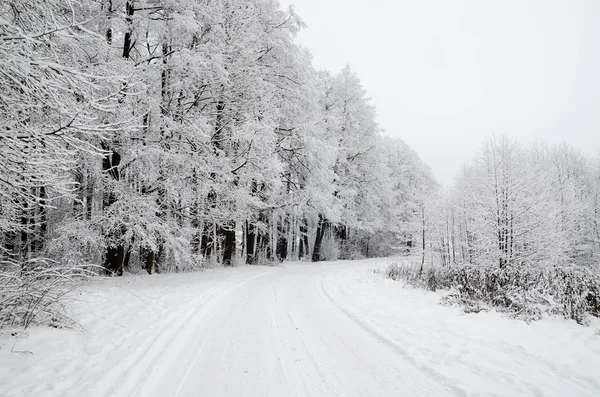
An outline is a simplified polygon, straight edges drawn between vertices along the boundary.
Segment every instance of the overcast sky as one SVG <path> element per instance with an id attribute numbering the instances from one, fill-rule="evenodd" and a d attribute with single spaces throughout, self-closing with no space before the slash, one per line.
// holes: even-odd
<path id="1" fill-rule="evenodd" d="M 493 133 L 520 137 L 525 143 L 539 137 L 549 142 L 566 141 L 592 155 L 600 153 L 600 0 L 286 0 L 279 0 L 285 9 L 291 4 L 308 27 L 299 34 L 298 43 L 312 50 L 314 67 L 336 72 L 348 64 L 360 78 L 377 110 L 379 124 L 388 134 L 402 138 L 416 150 L 424 161 L 430 164 L 438 180 L 449 186 L 462 165 L 474 155 L 483 139 Z"/>

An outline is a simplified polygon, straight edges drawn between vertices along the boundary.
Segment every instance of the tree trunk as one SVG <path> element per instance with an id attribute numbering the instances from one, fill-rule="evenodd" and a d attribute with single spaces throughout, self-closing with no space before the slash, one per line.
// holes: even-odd
<path id="1" fill-rule="evenodd" d="M 298 259 L 297 252 L 297 233 L 298 229 L 297 224 L 297 219 L 294 215 L 293 217 L 293 221 L 291 226 L 289 229 L 288 240 L 290 243 L 290 251 L 289 255 L 292 260 L 296 260 Z"/>
<path id="2" fill-rule="evenodd" d="M 191 226 L 193 231 L 193 235 L 191 241 L 191 249 L 193 254 L 198 254 L 200 250 L 200 244 L 202 236 L 202 232 L 200 229 L 200 225 L 198 203 L 193 203 L 190 215 L 191 219 Z"/>
<path id="3" fill-rule="evenodd" d="M 300 223 L 299 230 L 300 236 L 298 253 L 299 259 L 301 259 L 309 255 L 309 246 L 308 235 L 307 222 L 304 218 L 301 224 Z"/>
<path id="4" fill-rule="evenodd" d="M 130 1 L 126 1 L 125 6 L 126 15 L 125 22 L 126 20 L 127 30 L 124 36 L 124 42 L 122 56 L 123 58 L 128 59 L 130 56 L 130 52 L 132 48 L 132 33 L 133 16 L 135 11 L 134 4 L 134 0 Z M 110 37 L 112 39 L 112 32 L 111 30 Z M 107 39 L 109 39 L 108 31 L 107 33 Z"/>
<path id="5" fill-rule="evenodd" d="M 111 22 L 113 10 L 112 7 L 112 0 L 108 0 L 106 1 L 107 7 L 106 16 L 107 20 L 107 24 L 105 33 L 106 41 L 110 46 L 112 43 L 112 34 L 113 36 L 112 27 L 112 22 Z M 104 1 L 102 4 L 104 8 Z"/>
<path id="6" fill-rule="evenodd" d="M 145 268 L 148 274 L 152 274 L 153 269 L 154 265 L 154 259 L 155 255 L 154 251 L 148 251 L 146 259 L 146 264 Z"/>
<path id="7" fill-rule="evenodd" d="M 230 220 L 214 225 L 205 225 L 202 236 L 201 247 L 202 254 L 207 258 L 211 253 L 211 247 L 216 243 L 221 245 L 223 250 L 223 264 L 227 266 L 232 265 L 231 261 L 235 252 L 235 221 Z M 218 157 L 223 149 L 223 113 L 225 109 L 225 102 L 220 99 L 217 103 L 215 126 L 215 131 L 211 139 L 213 148 Z M 207 212 L 217 206 L 217 192 L 212 188 L 207 197 L 207 204 L 208 202 Z M 211 179 L 215 180 L 217 176 L 215 172 L 210 174 Z M 210 237 L 209 232 L 214 232 L 214 238 Z"/>
<path id="8" fill-rule="evenodd" d="M 287 259 L 288 253 L 288 249 L 287 230 L 288 224 L 287 216 L 283 215 L 285 216 L 279 220 L 277 227 L 278 229 L 276 245 L 276 256 L 279 261 L 283 261 Z"/>
<path id="9" fill-rule="evenodd" d="M 119 242 L 115 247 L 108 247 L 106 252 L 104 264 L 105 270 L 111 274 L 122 275 L 125 256 L 125 247 Z M 103 142 L 102 145 L 103 149 L 109 152 L 103 159 L 103 171 L 106 172 L 116 181 L 120 181 L 120 173 L 119 168 L 121 160 L 120 154 L 113 149 L 107 144 Z M 130 54 L 131 46 L 131 40 L 134 9 L 133 1 L 126 1 L 126 15 L 127 29 L 124 38 L 122 58 L 128 59 Z M 105 210 L 117 201 L 114 191 L 110 189 L 103 199 L 103 210 Z M 112 40 L 112 28 L 107 29 L 106 39 L 109 44 Z M 110 236 L 118 240 L 122 237 L 120 236 Z M 110 11 L 112 12 L 112 4 L 109 2 Z M 119 233 L 124 235 L 124 230 Z"/>
<path id="10" fill-rule="evenodd" d="M 73 219 L 79 219 L 83 218 L 84 210 L 83 206 L 85 199 L 85 183 L 83 175 L 83 166 L 79 169 L 75 169 L 74 174 L 75 179 L 76 187 L 75 197 L 73 201 Z"/>
<path id="11" fill-rule="evenodd" d="M 252 265 L 256 263 L 256 249 L 255 245 L 256 241 L 256 226 L 250 222 L 246 220 L 246 235 L 245 239 L 246 245 L 246 264 Z"/>
<path id="12" fill-rule="evenodd" d="M 233 221 L 229 221 L 220 227 L 220 235 L 223 241 L 223 265 L 228 266 L 232 266 L 233 264 L 232 259 L 235 253 L 235 248 L 236 243 L 235 234 L 235 229 L 236 223 Z"/>
<path id="13" fill-rule="evenodd" d="M 200 247 L 201 254 L 204 258 L 209 259 L 212 253 L 213 248 L 214 244 L 213 234 L 214 226 L 216 226 L 212 223 L 206 222 L 203 225 Z"/>
<path id="14" fill-rule="evenodd" d="M 287 259 L 288 253 L 288 243 L 287 238 L 283 235 L 279 235 L 278 237 L 277 244 L 276 255 L 279 260 L 279 261 L 283 261 Z"/>
<path id="15" fill-rule="evenodd" d="M 94 181 L 90 172 L 87 172 L 86 188 L 85 195 L 85 220 L 91 220 L 93 207 L 94 184 Z"/>
<path id="16" fill-rule="evenodd" d="M 29 225 L 30 213 L 27 202 L 24 201 L 21 214 L 21 233 L 20 250 L 21 256 L 24 260 L 28 257 L 30 245 L 29 244 L 29 233 L 30 227 Z"/>
<path id="17" fill-rule="evenodd" d="M 125 250 L 122 244 L 118 244 L 113 247 L 108 247 L 105 258 L 104 267 L 109 274 L 114 274 L 121 275 L 125 251 Z M 117 152 L 111 152 L 103 158 L 103 171 L 108 173 L 115 181 L 120 181 L 120 176 L 119 169 L 121 157 Z M 115 193 L 111 189 L 107 194 L 106 192 L 103 202 L 103 209 L 105 210 L 117 201 Z M 118 240 L 121 236 L 110 236 Z M 107 146 L 103 144 L 105 150 L 107 150 Z"/>
<path id="18" fill-rule="evenodd" d="M 326 229 L 327 225 L 327 221 L 322 214 L 319 214 L 319 220 L 315 240 L 312 257 L 312 261 L 315 262 L 321 261 L 321 254 L 320 252 L 323 239 Z"/>

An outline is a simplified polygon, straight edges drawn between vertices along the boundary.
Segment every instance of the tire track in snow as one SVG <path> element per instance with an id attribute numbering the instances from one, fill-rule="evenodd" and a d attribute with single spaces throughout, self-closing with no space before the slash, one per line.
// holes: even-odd
<path id="1" fill-rule="evenodd" d="M 340 265 L 316 264 L 308 266 L 292 266 L 248 284 L 220 302 L 217 311 L 208 318 L 207 328 L 203 330 L 203 340 L 192 360 L 186 360 L 185 375 L 174 388 L 165 387 L 162 395 L 157 392 L 150 395 L 158 397 L 165 395 L 180 397 L 209 396 L 284 396 L 288 397 L 363 396 L 447 396 L 454 395 L 434 380 L 422 373 L 403 357 L 360 327 L 320 292 L 323 274 L 335 273 Z"/>
<path id="2" fill-rule="evenodd" d="M 418 379 L 424 377 L 413 369 L 417 369 L 425 373 L 430 378 L 436 379 L 445 387 L 450 390 L 454 395 L 461 396 L 466 396 L 465 392 L 448 381 L 430 368 L 418 364 L 410 355 L 407 351 L 380 333 L 363 321 L 349 310 L 337 302 L 325 286 L 325 279 L 328 275 L 323 275 L 320 279 L 320 283 L 317 289 L 323 298 L 334 306 L 349 319 L 377 340 L 381 344 L 394 351 L 401 356 L 409 365 L 408 370 L 415 372 L 411 375 Z M 431 395 L 435 394 L 433 388 L 422 388 L 423 395 Z M 426 385 L 428 382 L 420 382 L 419 385 Z M 339 277 L 335 279 L 339 281 Z"/>
<path id="3" fill-rule="evenodd" d="M 178 335 L 184 333 L 185 329 L 194 326 L 191 320 L 200 313 L 206 313 L 219 300 L 236 289 L 256 278 L 267 274 L 271 270 L 265 270 L 259 274 L 249 277 L 245 274 L 239 275 L 232 279 L 222 281 L 205 291 L 195 299 L 187 304 L 178 312 L 161 323 L 170 325 L 168 327 L 156 330 L 153 337 L 143 343 L 140 347 L 136 349 L 136 353 L 121 365 L 112 368 L 103 379 L 97 382 L 98 388 L 88 396 L 95 397 L 136 396 L 135 391 L 144 388 L 148 389 L 152 382 L 152 375 L 157 372 L 158 366 L 163 368 L 164 364 L 160 364 L 159 359 L 169 351 L 177 339 Z"/>

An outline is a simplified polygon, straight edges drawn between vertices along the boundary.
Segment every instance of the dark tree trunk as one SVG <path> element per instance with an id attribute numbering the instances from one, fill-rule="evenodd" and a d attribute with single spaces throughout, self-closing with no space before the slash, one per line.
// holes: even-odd
<path id="1" fill-rule="evenodd" d="M 286 216 L 279 223 L 278 228 L 276 250 L 276 255 L 279 261 L 283 261 L 287 259 L 288 253 L 287 228 L 288 224 Z"/>
<path id="2" fill-rule="evenodd" d="M 76 184 L 77 185 L 75 197 L 73 203 L 73 217 L 76 219 L 82 219 L 84 210 L 83 206 L 85 198 L 84 191 L 85 184 L 83 174 L 83 165 L 81 168 L 74 171 L 74 175 Z"/>
<path id="3" fill-rule="evenodd" d="M 122 275 L 123 269 L 123 264 L 125 253 L 125 249 L 123 245 L 119 243 L 116 246 L 108 248 L 105 256 L 104 267 L 110 274 Z M 103 171 L 106 172 L 116 181 L 120 181 L 120 174 L 119 169 L 121 158 L 117 152 L 112 151 L 103 158 Z M 117 201 L 115 193 L 111 189 L 107 194 L 106 192 L 103 202 L 103 209 L 105 210 Z M 117 240 L 122 236 L 111 236 Z M 103 145 L 105 150 L 108 150 L 107 146 Z"/>
<path id="4" fill-rule="evenodd" d="M 303 219 L 303 220 L 299 227 L 300 236 L 299 247 L 299 259 L 301 259 L 310 254 L 309 249 L 308 230 L 307 223 L 306 219 Z"/>
<path id="5" fill-rule="evenodd" d="M 283 237 L 284 236 L 279 236 L 278 238 L 277 245 L 276 254 L 279 261 L 283 261 L 286 260 L 288 255 L 287 238 Z"/>
<path id="6" fill-rule="evenodd" d="M 163 42 L 162 47 L 162 55 L 163 53 L 162 62 L 163 66 L 161 74 L 161 97 L 163 102 L 162 113 L 167 115 L 169 107 L 168 88 L 169 74 L 168 61 L 169 45 L 165 42 Z"/>
<path id="7" fill-rule="evenodd" d="M 132 48 L 132 27 L 134 11 L 135 11 L 134 4 L 134 0 L 126 2 L 125 6 L 126 16 L 125 20 L 128 28 L 124 36 L 124 42 L 122 56 L 123 58 L 128 59 L 130 56 L 130 52 Z M 107 33 L 107 39 L 109 38 L 108 31 Z M 112 41 L 112 31 L 110 35 Z"/>
<path id="8" fill-rule="evenodd" d="M 193 254 L 198 254 L 200 249 L 200 242 L 202 237 L 202 233 L 200 229 L 200 220 L 198 219 L 199 215 L 198 204 L 194 203 L 190 214 L 191 220 L 191 226 L 194 231 L 191 241 L 191 249 Z"/>
<path id="9" fill-rule="evenodd" d="M 43 185 L 40 189 L 40 236 L 44 241 L 47 233 L 47 208 L 46 210 L 47 196 L 46 189 Z"/>
<path id="10" fill-rule="evenodd" d="M 20 220 L 21 226 L 21 239 L 20 244 L 21 248 L 20 250 L 22 258 L 27 258 L 29 249 L 29 232 L 30 224 L 29 226 L 30 213 L 27 202 L 24 202 Z"/>
<path id="11" fill-rule="evenodd" d="M 234 221 L 229 221 L 220 227 L 220 237 L 222 237 L 223 243 L 223 265 L 228 266 L 232 266 L 233 264 L 232 260 L 235 253 L 235 242 L 236 244 L 235 235 L 235 225 L 236 225 Z"/>
<path id="12" fill-rule="evenodd" d="M 155 255 L 154 251 L 148 251 L 146 258 L 146 263 L 145 268 L 148 274 L 152 274 L 152 273 L 154 266 L 154 259 Z"/>
<path id="13" fill-rule="evenodd" d="M 290 229 L 290 234 L 292 234 L 288 237 L 291 239 L 291 251 L 288 255 L 293 259 L 297 258 L 297 239 L 296 230 L 297 230 L 295 222 L 294 222 Z"/>
<path id="14" fill-rule="evenodd" d="M 321 261 L 321 254 L 320 252 L 323 239 L 326 230 L 327 224 L 327 220 L 319 213 L 319 220 L 315 240 L 312 257 L 312 261 L 315 262 Z"/>
<path id="15" fill-rule="evenodd" d="M 0 257 L 5 257 L 2 254 L 6 253 L 6 257 L 13 258 L 18 254 L 18 252 L 20 245 L 18 241 L 20 234 L 15 230 L 9 230 L 4 233 L 3 240 L 3 244 L 4 250 L 0 250 Z M 13 198 L 12 202 L 17 208 L 20 206 L 20 202 L 18 198 Z"/>
<path id="16" fill-rule="evenodd" d="M 200 250 L 203 257 L 207 259 L 211 256 L 214 243 L 213 238 L 214 224 L 206 222 L 203 226 L 202 235 L 200 245 Z"/>
<path id="17" fill-rule="evenodd" d="M 246 232 L 245 223 L 242 223 L 241 227 L 242 231 L 241 235 L 242 239 L 241 244 L 241 255 L 243 258 L 246 254 Z"/>
<path id="18" fill-rule="evenodd" d="M 423 224 L 422 233 L 422 252 L 421 263 L 420 267 L 419 274 L 422 274 L 424 266 L 425 260 L 426 240 L 426 234 L 424 225 Z"/>
<path id="19" fill-rule="evenodd" d="M 113 9 L 112 8 L 112 0 L 108 0 L 106 1 L 107 7 L 106 13 L 107 21 L 107 25 L 105 34 L 106 40 L 106 41 L 110 46 L 112 43 L 112 35 L 113 35 L 111 23 Z M 103 8 L 105 3 L 103 1 Z"/>
<path id="20" fill-rule="evenodd" d="M 94 185 L 91 173 L 88 172 L 87 180 L 86 182 L 85 207 L 86 205 L 85 212 L 85 219 L 90 220 L 91 220 L 92 215 L 93 203 Z"/>
<path id="21" fill-rule="evenodd" d="M 256 235 L 256 229 L 255 225 L 246 220 L 246 235 L 245 239 L 246 245 L 246 264 L 252 265 L 256 263 L 255 251 Z"/>

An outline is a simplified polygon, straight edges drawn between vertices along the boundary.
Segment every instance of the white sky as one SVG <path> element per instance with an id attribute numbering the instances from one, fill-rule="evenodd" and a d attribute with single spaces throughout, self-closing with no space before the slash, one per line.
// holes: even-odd
<path id="1" fill-rule="evenodd" d="M 348 63 L 359 77 L 377 109 L 379 125 L 390 135 L 400 137 L 410 144 L 432 168 L 437 178 L 446 185 L 451 184 L 460 167 L 474 155 L 483 139 L 493 133 L 520 137 L 524 143 L 540 137 L 551 143 L 566 141 L 592 155 L 600 153 L 600 0 L 280 0 L 283 9 L 292 4 L 308 27 L 298 35 L 298 43 L 312 50 L 314 67 L 337 72 Z"/>

